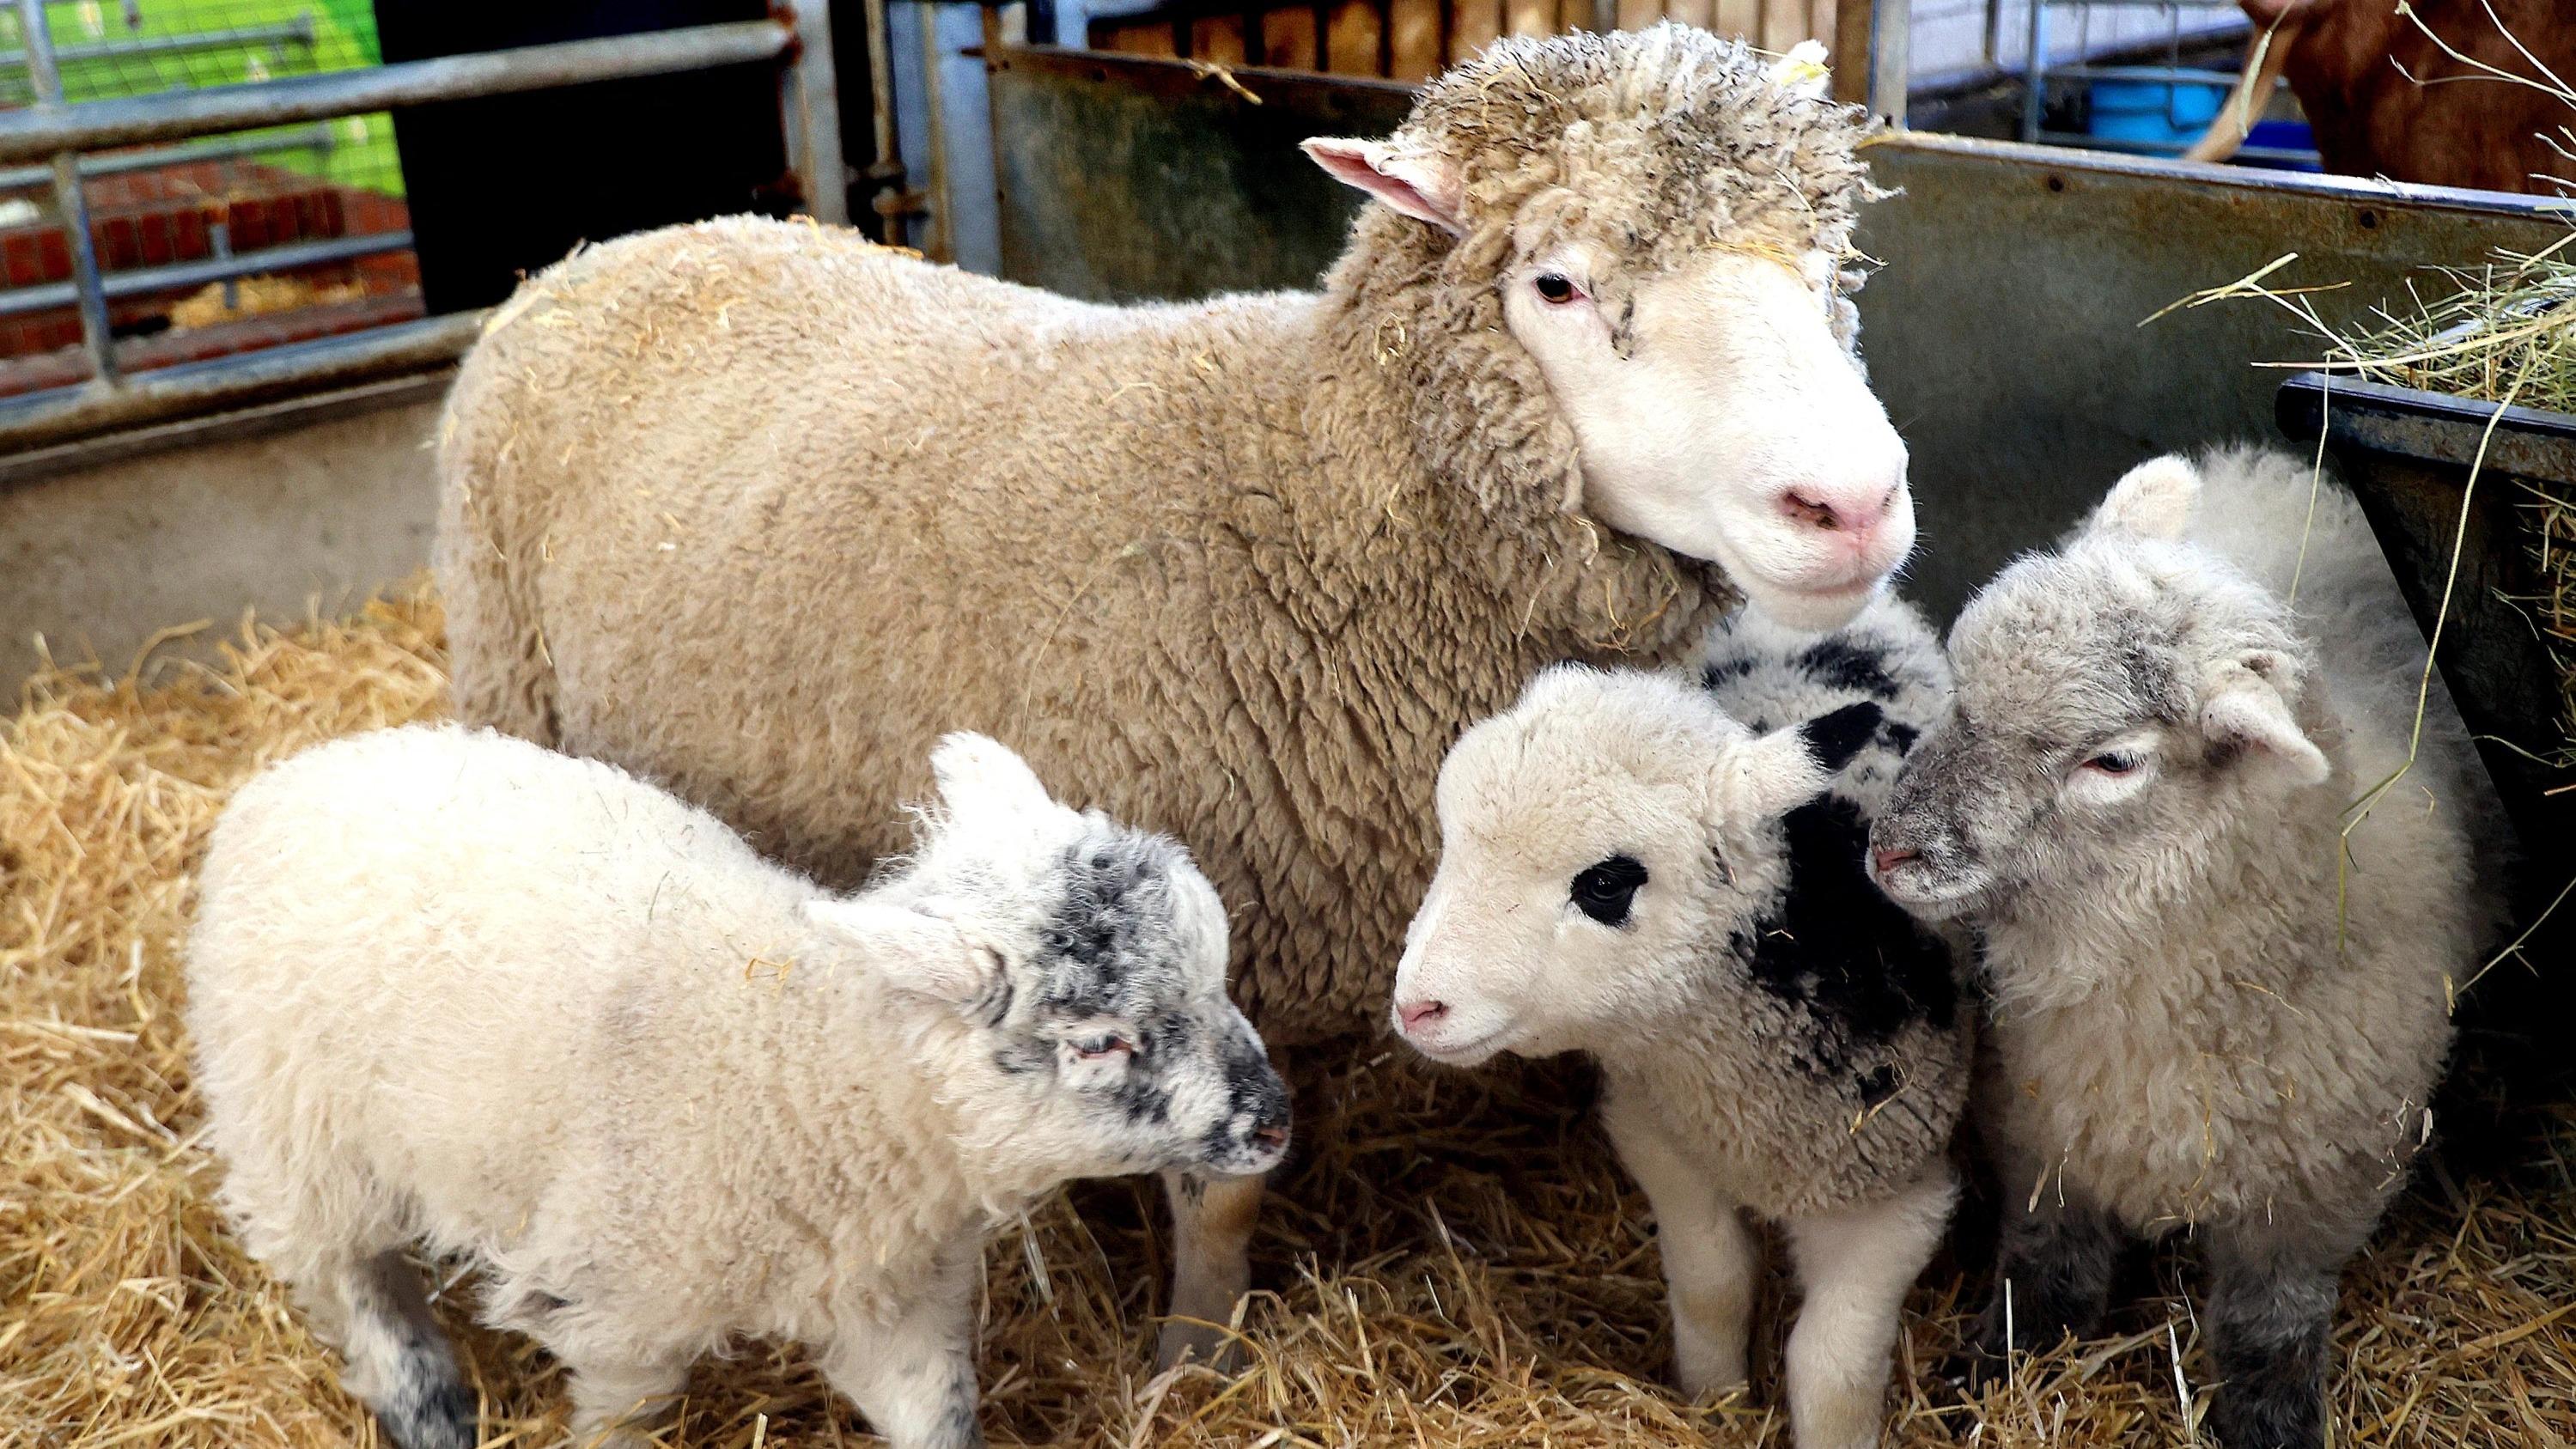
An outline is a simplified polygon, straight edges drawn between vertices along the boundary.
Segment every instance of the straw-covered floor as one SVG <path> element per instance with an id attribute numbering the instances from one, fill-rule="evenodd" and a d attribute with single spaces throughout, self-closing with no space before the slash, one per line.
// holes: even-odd
<path id="1" fill-rule="evenodd" d="M 145 685 L 61 673 L 38 682 L 0 740 L 0 1444 L 68 1448 L 365 1444 L 375 1435 L 272 1282 L 231 1243 L 207 1196 L 219 1170 L 202 1150 L 180 1018 L 179 946 L 190 909 L 189 869 L 227 790 L 256 767 L 322 737 L 436 714 L 443 696 L 435 605 L 410 599 L 280 634 L 245 628 L 222 667 L 147 671 Z M 1422 1074 L 1382 1046 L 1313 1061 L 1300 1075 L 1303 1147 L 1260 1244 L 1245 1377 L 1148 1378 L 1160 1245 L 1151 1204 L 1129 1183 L 1087 1187 L 990 1255 L 983 1353 L 987 1428 L 1003 1442 L 1134 1445 L 1784 1444 L 1783 1421 L 1755 1403 L 1686 1408 L 1656 1385 L 1665 1349 L 1655 1251 L 1645 1215 L 1586 1122 L 1584 1077 L 1571 1069 L 1478 1080 Z M 2342 1444 L 2502 1446 L 2576 1441 L 2576 1124 L 2565 1115 L 2516 1121 L 2498 1167 L 2478 1174 L 2430 1172 L 2347 1282 L 2332 1391 Z M 2065 1353 L 1971 1405 L 1934 1372 L 1957 1333 L 1961 1275 L 1944 1260 L 1918 1292 L 1894 1405 L 1902 1445 L 2161 1445 L 2188 1441 L 2180 1401 L 2205 1387 L 2179 1270 L 2168 1254 L 2144 1271 L 2117 1338 Z M 800 1357 L 749 1344 L 735 1360 L 702 1366 L 671 1442 L 713 1446 L 832 1444 L 859 1436 Z M 474 1330 L 467 1337 L 490 1445 L 549 1443 L 559 1383 L 526 1343 Z"/>

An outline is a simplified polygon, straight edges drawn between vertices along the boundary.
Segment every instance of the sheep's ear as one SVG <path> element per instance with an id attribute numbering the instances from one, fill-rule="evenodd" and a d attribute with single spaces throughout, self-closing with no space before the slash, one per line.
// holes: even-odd
<path id="1" fill-rule="evenodd" d="M 2134 467 L 2113 486 L 2089 523 L 2090 530 L 2117 530 L 2148 538 L 2178 540 L 2188 526 L 2202 490 L 2202 478 L 2195 464 L 2181 455 L 2165 455 Z"/>
<path id="2" fill-rule="evenodd" d="M 952 819 L 991 821 L 1024 817 L 1058 808 L 1034 773 L 1018 755 L 989 737 L 967 731 L 947 735 L 932 752 L 930 761 L 940 795 Z"/>
<path id="3" fill-rule="evenodd" d="M 1774 84 L 1794 95 L 1823 99 L 1830 93 L 1830 71 L 1827 64 L 1827 50 L 1820 40 L 1809 39 L 1801 41 L 1775 60 L 1767 74 Z"/>
<path id="4" fill-rule="evenodd" d="M 2201 704 L 2201 729 L 2214 744 L 2240 749 L 2281 769 L 2298 786 L 2323 784 L 2331 774 L 2331 763 L 2299 727 L 2281 685 L 2296 680 L 2297 662 L 2276 650 L 2248 650 L 2212 671 Z"/>
<path id="5" fill-rule="evenodd" d="M 898 989 L 957 1006 L 981 1001 L 1000 982 L 1001 964 L 997 953 L 952 921 L 929 910 L 860 898 L 814 900 L 805 907 L 808 920 L 865 955 L 870 969 Z"/>
<path id="6" fill-rule="evenodd" d="M 1372 196 L 1402 214 L 1463 236 L 1463 184 L 1454 164 L 1434 154 L 1415 150 L 1399 150 L 1387 142 L 1342 138 L 1312 138 L 1303 143 L 1301 149 L 1331 176 Z"/>
<path id="7" fill-rule="evenodd" d="M 1883 717 L 1879 705 L 1863 700 L 1801 724 L 1762 734 L 1726 756 L 1715 784 L 1716 804 L 1724 818 L 1741 820 L 1781 816 L 1821 794 L 1845 764 L 1877 733 Z"/>

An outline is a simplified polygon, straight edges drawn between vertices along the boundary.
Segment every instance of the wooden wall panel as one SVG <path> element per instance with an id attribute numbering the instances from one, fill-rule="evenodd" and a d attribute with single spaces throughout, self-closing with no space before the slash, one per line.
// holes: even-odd
<path id="1" fill-rule="evenodd" d="M 1599 13 L 1595 0 L 1337 0 L 1209 14 L 1206 0 L 1189 0 L 1197 16 L 1187 22 L 1192 57 L 1229 65 L 1245 64 L 1419 81 L 1471 56 L 1502 35 L 1540 36 L 1593 27 Z M 1766 50 L 1783 51 L 1808 38 L 1833 43 L 1838 0 L 1611 0 L 1616 24 L 1620 29 L 1639 29 L 1667 19 L 1741 37 Z M 1089 41 L 1096 48 L 1143 55 L 1170 56 L 1176 53 L 1173 19 L 1153 19 L 1151 13 L 1095 23 Z M 1315 18 L 1327 17 L 1319 61 Z"/>

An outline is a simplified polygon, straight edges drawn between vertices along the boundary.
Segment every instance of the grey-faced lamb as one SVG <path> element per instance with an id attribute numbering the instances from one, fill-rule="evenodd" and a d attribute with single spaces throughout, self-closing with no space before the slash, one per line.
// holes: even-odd
<path id="1" fill-rule="evenodd" d="M 932 756 L 942 803 L 913 854 L 860 894 L 840 897 L 762 858 L 714 818 L 616 769 L 485 732 L 413 727 L 321 745 L 242 788 L 213 832 L 188 959 L 190 1014 L 212 1145 L 228 1166 L 221 1197 L 247 1248 L 291 1284 L 312 1326 L 344 1354 L 348 1383 L 402 1449 L 468 1449 L 476 1414 L 402 1250 L 415 1243 L 482 1268 L 487 1321 L 531 1334 L 569 1368 L 576 1443 L 634 1444 L 696 1358 L 742 1333 L 799 1341 L 897 1449 L 978 1445 L 972 1287 L 989 1230 L 1068 1178 L 1167 1169 L 1260 1173 L 1285 1149 L 1288 1098 L 1254 1031 L 1223 994 L 1226 924 L 1217 896 L 1176 843 L 1055 804 L 1020 759 L 987 738 L 952 736 Z"/>
<path id="2" fill-rule="evenodd" d="M 1782 1224 L 1807 1297 L 1787 1346 L 1786 1393 L 1800 1449 L 1862 1449 L 1877 1442 L 1900 1302 L 1940 1242 L 1958 1189 L 1946 1149 L 1968 1093 L 1973 1013 L 1960 1002 L 1949 945 L 1883 898 L 1865 873 L 1866 830 L 1908 747 L 1948 701 L 1938 643 L 1907 607 L 1878 603 L 1846 631 L 1815 638 L 1745 614 L 1717 632 L 1701 688 L 1658 675 L 1564 666 L 1538 676 L 1513 710 L 1470 729 L 1447 758 L 1437 790 L 1444 849 L 1397 974 L 1396 1027 L 1434 1059 L 1469 1065 L 1498 1053 L 1592 1052 L 1604 1072 L 1603 1120 L 1621 1160 L 1652 1202 L 1670 1293 L 1678 1381 L 1692 1395 L 1743 1385 L 1758 1254 L 1744 1212 Z"/>
<path id="3" fill-rule="evenodd" d="M 1389 140 L 1315 139 L 1312 157 L 1372 197 L 1321 291 L 1099 307 L 929 265 L 840 231 L 740 219 L 656 232 L 588 249 L 529 281 L 466 362 L 441 426 L 439 570 L 461 717 L 648 773 L 827 879 L 849 880 L 902 840 L 892 820 L 931 740 L 956 727 L 1008 736 L 1046 776 L 1191 846 L 1232 908 L 1236 990 L 1274 1047 L 1372 1029 L 1433 853 L 1429 787 L 1455 731 L 1505 706 L 1535 669 L 1558 660 L 1679 662 L 1738 591 L 1819 626 L 1849 618 L 1912 544 L 1905 452 L 1857 365 L 1851 232 L 1869 183 L 1855 150 L 1867 120 L 1739 45 L 1669 25 L 1637 33 L 1505 40 L 1428 88 Z M 1178 1194 L 1176 1316 L 1222 1321 L 1241 1288 L 1257 1183 Z M 1213 1336 L 1175 1321 L 1165 1356 Z"/>
<path id="4" fill-rule="evenodd" d="M 1979 1105 L 2005 1197 L 1997 1292 L 1978 1335 L 1985 1362 L 2054 1341 L 2100 1324 L 2119 1251 L 2130 1237 L 2190 1230 L 2212 1267 L 2203 1328 L 2219 1386 L 2207 1423 L 2230 1449 L 2306 1449 L 2323 1443 L 2323 1384 L 2339 1270 L 2368 1236 L 2431 1126 L 2428 1108 L 2451 1039 L 2445 981 L 2465 981 L 2497 909 L 2472 847 L 2492 835 L 2495 804 L 2437 680 L 2424 715 L 2421 749 L 2392 790 L 2373 793 L 2406 765 L 2425 648 L 2354 501 L 2329 481 L 2313 493 L 2305 463 L 2252 452 L 2150 461 L 2123 478 L 2072 542 L 2013 564 L 1966 607 L 1950 637 L 1957 706 L 1911 758 L 1873 837 L 1875 873 L 1892 895 L 1924 914 L 1970 920 L 1982 935 L 1998 1071 Z"/>

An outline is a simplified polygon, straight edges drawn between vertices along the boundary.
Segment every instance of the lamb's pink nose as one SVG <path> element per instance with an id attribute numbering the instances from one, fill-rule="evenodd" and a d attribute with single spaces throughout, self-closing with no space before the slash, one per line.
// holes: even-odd
<path id="1" fill-rule="evenodd" d="M 1919 859 L 1919 853 L 1911 849 L 1881 849 L 1873 852 L 1872 860 L 1875 871 L 1883 877 L 1897 866 Z"/>
<path id="2" fill-rule="evenodd" d="M 1398 1004 L 1398 1012 L 1403 1028 L 1408 1032 L 1417 1031 L 1426 1024 L 1435 1021 L 1444 1016 L 1447 1010 L 1445 1003 L 1435 1000 Z"/>

